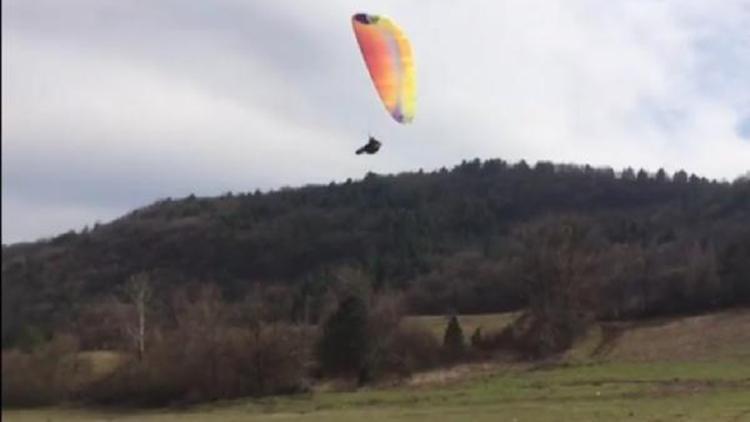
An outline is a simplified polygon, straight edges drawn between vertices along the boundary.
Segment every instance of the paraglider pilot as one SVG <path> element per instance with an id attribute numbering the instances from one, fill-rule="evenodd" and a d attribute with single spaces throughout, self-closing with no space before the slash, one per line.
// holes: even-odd
<path id="1" fill-rule="evenodd" d="M 370 135 L 368 143 L 357 150 L 356 153 L 358 155 L 363 154 L 361 153 L 373 154 L 377 153 L 380 148 L 381 144 L 382 143 L 377 140 Z"/>

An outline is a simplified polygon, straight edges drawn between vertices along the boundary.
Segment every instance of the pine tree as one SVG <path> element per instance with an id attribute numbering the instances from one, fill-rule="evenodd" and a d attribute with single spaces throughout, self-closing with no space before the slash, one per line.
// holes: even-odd
<path id="1" fill-rule="evenodd" d="M 330 375 L 350 375 L 360 372 L 364 367 L 369 347 L 367 312 L 367 308 L 364 300 L 356 295 L 351 295 L 341 302 L 337 310 L 325 323 L 322 337 L 318 346 L 318 356 L 323 372 Z"/>
<path id="2" fill-rule="evenodd" d="M 477 348 L 477 349 L 481 347 L 482 339 L 481 327 L 477 327 L 472 335 L 470 339 L 472 347 Z"/>
<path id="3" fill-rule="evenodd" d="M 443 345 L 445 356 L 448 360 L 457 360 L 462 356 L 465 350 L 465 342 L 463 332 L 457 317 L 454 314 L 450 319 L 445 331 Z"/>

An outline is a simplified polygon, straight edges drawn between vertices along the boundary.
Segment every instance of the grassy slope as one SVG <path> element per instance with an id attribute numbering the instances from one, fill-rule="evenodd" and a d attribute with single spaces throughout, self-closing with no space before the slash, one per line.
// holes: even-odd
<path id="1" fill-rule="evenodd" d="M 215 404 L 193 408 L 186 411 L 150 411 L 111 413 L 72 409 L 53 409 L 3 412 L 3 421 L 32 421 L 115 420 L 156 422 L 173 421 L 294 420 L 317 421 L 346 421 L 368 418 L 372 420 L 434 421 L 495 420 L 522 421 L 595 420 L 678 420 L 735 421 L 750 420 L 750 342 L 747 331 L 750 309 L 690 318 L 668 320 L 636 325 L 614 337 L 592 332 L 592 338 L 579 345 L 571 364 L 540 369 L 519 365 L 467 365 L 464 377 L 460 380 L 432 377 L 436 381 L 394 388 L 366 390 L 355 392 L 325 392 L 303 397 L 289 397 Z M 601 348 L 601 338 L 607 347 Z"/>

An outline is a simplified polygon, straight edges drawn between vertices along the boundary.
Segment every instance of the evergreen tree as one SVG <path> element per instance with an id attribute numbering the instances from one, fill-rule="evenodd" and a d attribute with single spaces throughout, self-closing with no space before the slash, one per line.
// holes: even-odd
<path id="1" fill-rule="evenodd" d="M 332 375 L 350 375 L 363 371 L 369 347 L 368 332 L 367 307 L 363 299 L 355 295 L 351 295 L 341 302 L 337 310 L 325 323 L 322 337 L 318 346 L 318 356 L 321 367 L 324 373 Z"/>
<path id="2" fill-rule="evenodd" d="M 632 181 L 636 180 L 636 174 L 633 168 L 629 167 L 624 170 L 623 169 L 622 176 L 621 176 L 623 180 Z"/>
<path id="3" fill-rule="evenodd" d="M 657 172 L 655 177 L 657 182 L 658 182 L 662 183 L 667 181 L 667 176 L 665 170 L 662 168 L 660 168 Z"/>
<path id="4" fill-rule="evenodd" d="M 481 347 L 482 339 L 481 327 L 477 327 L 472 335 L 470 339 L 472 347 L 477 348 Z"/>
<path id="5" fill-rule="evenodd" d="M 448 360 L 457 360 L 463 355 L 465 348 L 465 342 L 463 332 L 457 317 L 454 314 L 450 319 L 445 331 L 443 345 L 445 355 Z"/>
<path id="6" fill-rule="evenodd" d="M 680 170 L 674 174 L 673 178 L 673 182 L 683 184 L 688 182 L 688 177 L 687 173 L 683 170 Z"/>

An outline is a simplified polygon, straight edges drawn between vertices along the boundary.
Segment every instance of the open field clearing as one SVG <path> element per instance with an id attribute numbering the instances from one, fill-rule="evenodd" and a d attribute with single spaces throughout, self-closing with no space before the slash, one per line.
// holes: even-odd
<path id="1" fill-rule="evenodd" d="M 464 335 L 467 339 L 471 336 L 475 329 L 481 327 L 483 333 L 486 334 L 499 332 L 515 319 L 519 314 L 515 312 L 508 312 L 510 313 L 488 314 L 462 315 L 458 316 Z M 405 319 L 406 323 L 420 324 L 429 329 L 437 338 L 442 340 L 449 318 L 446 316 L 410 316 Z"/>
<path id="2" fill-rule="evenodd" d="M 321 391 L 310 395 L 224 402 L 181 409 L 137 410 L 120 411 L 71 408 L 53 408 L 3 411 L 3 421 L 133 421 L 156 422 L 179 421 L 350 421 L 359 419 L 410 421 L 560 421 L 750 421 L 750 342 L 747 335 L 747 324 L 750 310 L 736 310 L 717 314 L 636 324 L 613 337 L 604 330 L 595 331 L 571 353 L 577 358 L 549 364 L 515 364 L 493 363 L 463 365 L 453 368 L 419 374 L 410 381 L 395 387 L 364 389 L 354 392 Z"/>

